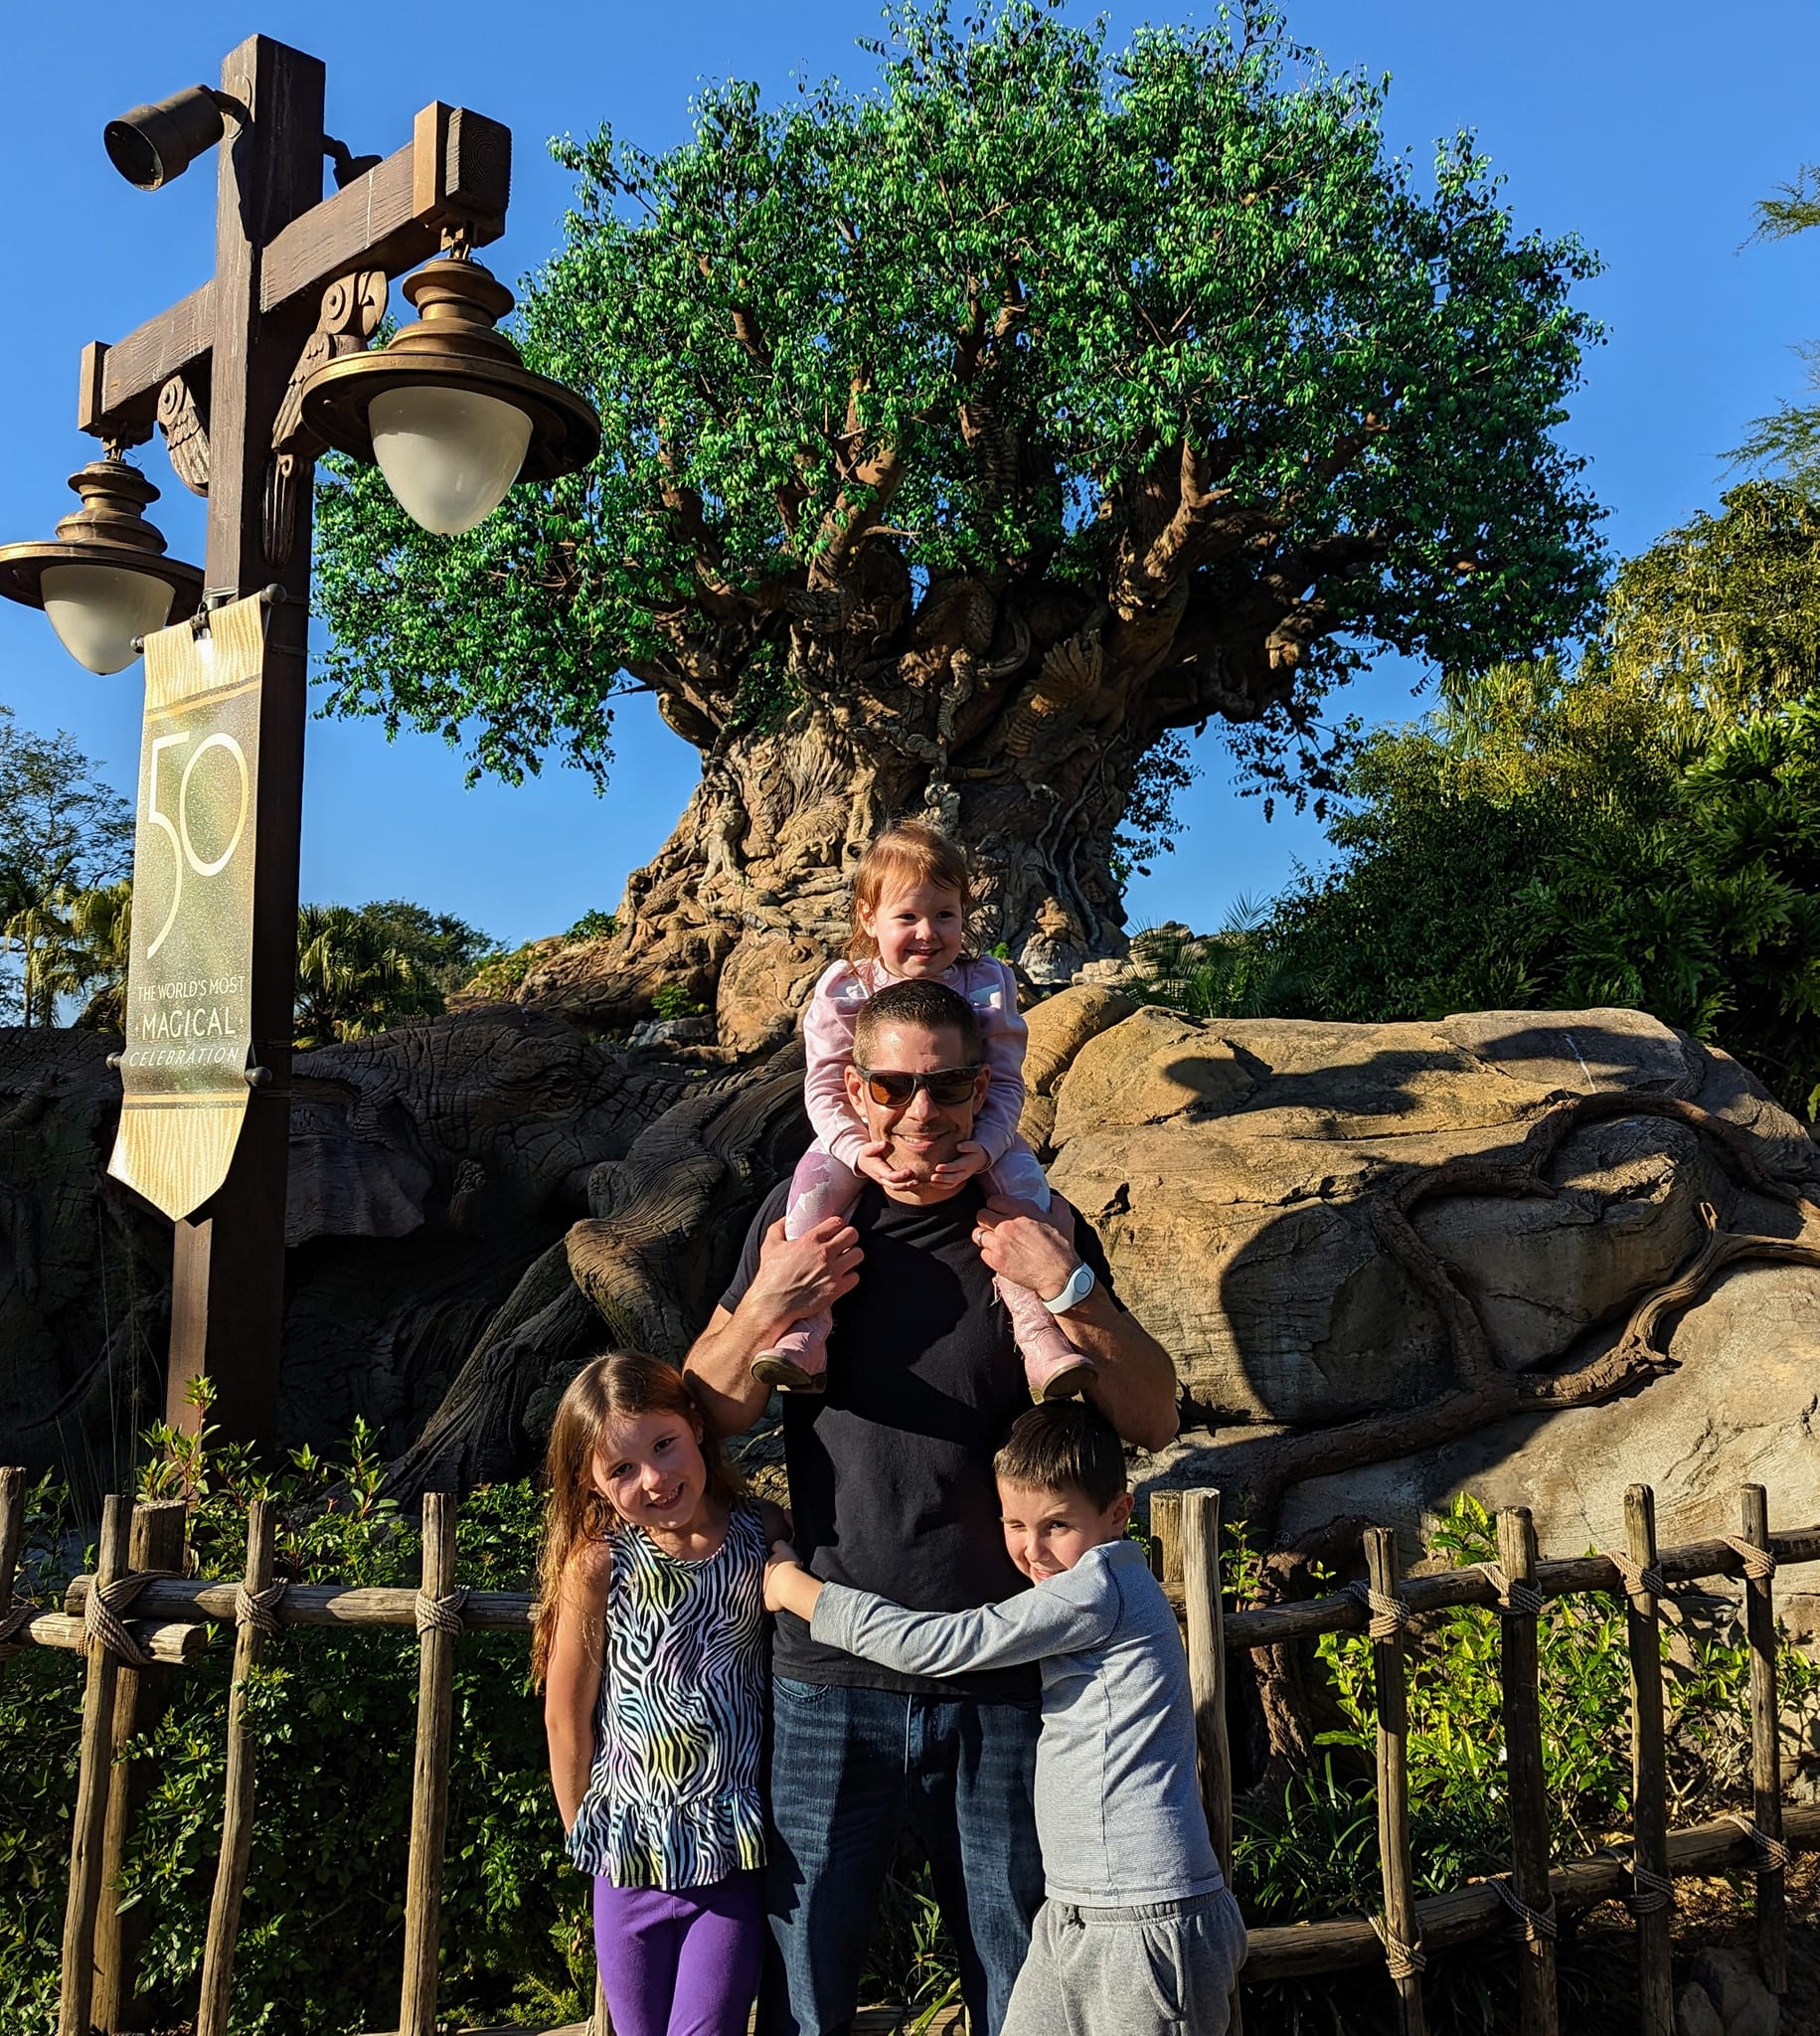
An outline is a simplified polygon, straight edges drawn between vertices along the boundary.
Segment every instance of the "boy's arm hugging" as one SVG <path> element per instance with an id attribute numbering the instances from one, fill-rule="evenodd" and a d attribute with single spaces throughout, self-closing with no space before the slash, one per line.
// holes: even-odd
<path id="1" fill-rule="evenodd" d="M 594 1757 L 594 1720 L 603 1670 L 604 1623 L 610 1573 L 610 1551 L 604 1540 L 580 1543 L 564 1571 L 558 1619 L 546 1673 L 545 1718 L 552 1782 L 566 1833 L 571 1830 L 586 1793 Z"/>

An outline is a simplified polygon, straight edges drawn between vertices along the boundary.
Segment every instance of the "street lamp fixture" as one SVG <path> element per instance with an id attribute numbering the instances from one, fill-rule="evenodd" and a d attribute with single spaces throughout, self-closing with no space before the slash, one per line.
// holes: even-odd
<path id="1" fill-rule="evenodd" d="M 378 463 L 399 503 L 415 522 L 432 533 L 450 535 L 472 530 L 499 506 L 517 479 L 549 479 L 585 465 L 599 449 L 600 431 L 593 408 L 573 390 L 526 369 L 512 341 L 495 326 L 513 308 L 514 296 L 468 251 L 466 235 L 456 233 L 442 254 L 406 279 L 401 288 L 419 314 L 381 350 L 356 353 L 322 364 L 305 385 L 300 400 L 304 425 L 329 444 L 360 461 Z"/>
<path id="2" fill-rule="evenodd" d="M 585 465 L 600 445 L 599 422 L 582 398 L 528 370 L 497 325 L 514 300 L 471 254 L 503 235 L 510 191 L 511 131 L 476 111 L 435 100 L 415 113 L 409 143 L 383 158 L 357 154 L 324 130 L 325 67 L 304 53 L 254 34 L 225 56 L 219 85 L 194 85 L 110 122 L 103 139 L 114 167 L 138 189 L 160 190 L 212 149 L 217 171 L 214 273 L 117 342 L 91 342 L 83 352 L 76 422 L 107 454 L 73 479 L 83 505 L 47 542 L 0 546 L 0 595 L 45 608 L 69 648 L 92 671 L 124 670 L 138 636 L 156 643 L 142 752 L 137 855 L 169 918 L 136 936 L 128 980 L 141 982 L 139 1039 L 160 1039 L 164 1023 L 232 1027 L 225 1059 L 172 1066 L 126 1063 L 114 1171 L 174 1218 L 167 1418 L 193 1432 L 188 1381 L 207 1373 L 225 1438 L 271 1443 L 282 1328 L 300 817 L 302 813 L 313 464 L 328 445 L 382 466 L 407 510 L 433 531 L 471 530 L 521 477 L 544 480 Z M 205 572 L 171 561 L 144 511 L 158 492 L 119 455 L 161 431 L 179 480 L 208 502 Z M 371 351 L 392 278 L 403 276 L 416 318 L 382 351 Z M 220 783 L 230 786 L 227 847 L 190 833 Z M 87 2026 L 87 1957 L 67 1960 L 65 2006 L 71 2026 Z M 195 617 L 207 598 L 206 637 L 160 630 Z"/>
<path id="3" fill-rule="evenodd" d="M 107 674 L 123 670 L 139 653 L 136 639 L 195 612 L 203 591 L 203 575 L 197 568 L 165 557 L 165 539 L 142 512 L 161 492 L 110 445 L 105 458 L 90 463 L 69 479 L 83 506 L 58 523 L 54 539 L 0 546 L 0 594 L 43 609 L 69 652 L 89 672 Z"/>

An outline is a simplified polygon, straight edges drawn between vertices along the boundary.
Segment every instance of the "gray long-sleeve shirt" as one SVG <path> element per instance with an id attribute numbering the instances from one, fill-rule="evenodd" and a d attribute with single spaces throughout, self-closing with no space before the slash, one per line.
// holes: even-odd
<path id="1" fill-rule="evenodd" d="M 1074 1568 L 1002 1603 L 948 1614 L 910 1612 L 872 1594 L 833 1584 L 823 1587 L 810 1624 L 813 1638 L 909 1674 L 942 1675 L 1036 1661 L 1041 1664 L 1043 1726 L 1038 1749 L 1035 1808 L 1049 1897 L 1084 1907 L 1110 1907 L 1184 1899 L 1223 1886 L 1198 1791 L 1193 1714 L 1186 1660 L 1173 1611 L 1135 1543 L 1122 1539 L 1090 1548 Z"/>

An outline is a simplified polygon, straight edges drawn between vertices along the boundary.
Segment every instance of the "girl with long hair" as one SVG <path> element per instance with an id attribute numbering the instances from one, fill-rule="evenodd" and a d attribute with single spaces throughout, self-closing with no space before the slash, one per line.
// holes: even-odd
<path id="1" fill-rule="evenodd" d="M 641 1352 L 613 1351 L 592 1360 L 568 1386 L 553 1423 L 546 1462 L 547 1499 L 533 1645 L 533 1673 L 543 1682 L 552 1779 L 574 1864 L 593 1878 L 594 1943 L 615 2036 L 744 2036 L 757 1981 L 763 1927 L 764 1822 L 759 1770 L 764 1687 L 762 1573 L 768 1533 L 783 1516 L 746 1498 L 681 1371 Z"/>

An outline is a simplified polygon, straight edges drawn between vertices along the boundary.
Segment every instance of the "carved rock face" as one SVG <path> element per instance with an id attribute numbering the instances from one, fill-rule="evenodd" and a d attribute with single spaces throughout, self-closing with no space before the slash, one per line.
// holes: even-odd
<path id="1" fill-rule="evenodd" d="M 292 1246 L 323 1236 L 401 1237 L 443 1215 L 474 1215 L 477 1195 L 526 1217 L 566 1205 L 580 1212 L 591 1166 L 624 1153 L 639 1128 L 681 1087 L 679 1078 L 626 1062 L 560 1021 L 501 1004 L 299 1056 L 295 1066 L 287 1230 Z"/>
<path id="2" fill-rule="evenodd" d="M 1219 1481 L 1226 1442 L 1431 1404 L 1457 1377 L 1447 1330 L 1435 1302 L 1384 1247 L 1374 1206 L 1410 1174 L 1465 1155 L 1509 1156 L 1529 1125 L 1568 1096 L 1620 1089 L 1687 1100 L 1749 1131 L 1765 1165 L 1815 1188 L 1820 1158 L 1810 1138 L 1735 1064 L 1636 1012 L 1474 1014 L 1433 1023 L 1355 1027 L 1264 1020 L 1197 1022 L 1148 1008 L 1077 1044 L 1049 1101 L 1033 1099 L 1026 1128 L 1040 1133 L 1053 1106 L 1051 1178 L 1099 1228 L 1123 1297 L 1175 1357 L 1192 1405 L 1189 1432 L 1161 1468 L 1163 1482 Z M 1789 1449 L 1812 1374 L 1806 1346 L 1820 1335 L 1820 1270 L 1740 1265 L 1667 1329 L 1682 1369 L 1604 1405 L 1524 1415 L 1437 1450 L 1295 1486 L 1285 1499 L 1278 1533 L 1294 1537 L 1350 1513 L 1417 1527 L 1419 1515 L 1459 1488 L 1536 1507 L 1545 1542 L 1576 1551 L 1594 1534 L 1621 1537 L 1624 1483 L 1659 1481 L 1665 1521 L 1684 1498 L 1711 1492 L 1726 1511 L 1745 1478 L 1770 1481 L 1778 1503 L 1820 1515 L 1820 1453 Z M 1417 1206 L 1414 1231 L 1470 1294 L 1497 1366 L 1514 1373 L 1558 1372 L 1610 1348 L 1636 1305 L 1675 1276 L 1705 1240 L 1704 1202 L 1728 1229 L 1796 1236 L 1797 1212 L 1738 1189 L 1707 1139 L 1681 1123 L 1622 1115 L 1572 1131 L 1552 1159 L 1543 1196 L 1463 1193 Z"/>

